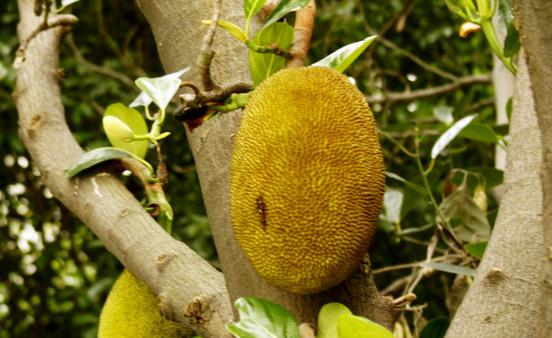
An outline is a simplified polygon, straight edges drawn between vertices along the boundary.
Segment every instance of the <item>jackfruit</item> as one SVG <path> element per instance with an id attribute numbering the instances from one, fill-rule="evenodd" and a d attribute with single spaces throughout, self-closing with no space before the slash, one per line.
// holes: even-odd
<path id="1" fill-rule="evenodd" d="M 180 338 L 192 336 L 192 331 L 181 323 L 171 321 L 162 316 L 159 310 L 157 298 L 147 285 L 138 279 L 127 270 L 124 270 L 115 283 L 107 298 L 101 313 L 99 327 L 98 338 Z"/>
<path id="2" fill-rule="evenodd" d="M 322 291 L 342 282 L 358 265 L 365 253 L 376 228 L 385 186 L 384 165 L 373 115 L 362 94 L 345 76 L 328 67 L 286 68 L 264 81 L 253 91 L 247 104 L 235 141 L 230 172 L 231 215 L 235 236 L 247 257 L 260 276 L 272 285 L 293 293 L 306 294 Z"/>

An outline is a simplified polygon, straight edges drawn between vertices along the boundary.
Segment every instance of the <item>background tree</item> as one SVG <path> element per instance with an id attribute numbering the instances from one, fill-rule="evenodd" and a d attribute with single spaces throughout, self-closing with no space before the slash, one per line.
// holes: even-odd
<path id="1" fill-rule="evenodd" d="M 399 319 L 400 328 L 418 332 L 429 319 L 453 314 L 469 277 L 442 273 L 420 263 L 443 262 L 475 268 L 477 260 L 443 241 L 449 238 L 438 231 L 437 213 L 453 187 L 463 187 L 459 167 L 470 171 L 464 196 L 472 197 L 475 189 L 484 182 L 487 189 L 501 183 L 501 172 L 492 169 L 494 144 L 505 131 L 503 126 L 494 126 L 490 81 L 491 55 L 481 34 L 474 34 L 466 41 L 455 36 L 461 21 L 441 4 L 420 0 L 416 1 L 391 1 L 381 4 L 347 1 L 320 1 L 316 25 L 329 29 L 315 30 L 311 58 L 316 60 L 341 46 L 377 32 L 383 38 L 349 71 L 371 102 L 382 133 L 389 175 L 385 210 L 382 214 L 381 229 L 371 248 L 373 274 L 383 293 L 398 297 L 414 290 L 418 298 Z M 0 138 L 4 150 L 0 202 L 0 225 L 2 240 L 1 271 L 10 271 L 0 286 L 0 314 L 3 318 L 0 336 L 76 336 L 75 332 L 94 337 L 98 311 L 119 267 L 92 234 L 65 209 L 51 199 L 52 193 L 70 205 L 116 255 L 158 292 L 195 282 L 188 277 L 193 274 L 220 287 L 220 275 L 207 266 L 176 281 L 152 274 L 159 242 L 135 244 L 134 232 L 161 235 L 129 194 L 120 195 L 123 187 L 101 176 L 97 180 L 102 192 L 113 193 L 120 204 L 96 198 L 92 182 L 79 185 L 79 200 L 74 202 L 74 188 L 57 180 L 70 159 L 59 156 L 78 149 L 65 132 L 40 133 L 61 120 L 61 104 L 48 92 L 57 85 L 46 69 L 55 68 L 57 32 L 53 30 L 40 34 L 30 46 L 26 62 L 38 68 L 18 77 L 33 83 L 32 89 L 18 92 L 19 110 L 36 114 L 21 116 L 21 135 L 35 146 L 28 146 L 43 174 L 41 180 L 16 139 L 14 107 L 8 93 L 14 89 L 14 70 L 9 67 L 17 44 L 13 31 L 18 18 L 13 3 L 3 2 L 1 18 L 7 28 L 2 28 L 2 102 L 0 107 L 9 114 Z M 135 6 L 97 0 L 76 5 L 75 14 L 81 19 L 60 50 L 66 77 L 62 84 L 67 118 L 80 144 L 90 149 L 105 142 L 99 128 L 102 109 L 113 101 L 129 102 L 137 93 L 131 79 L 141 75 L 155 76 L 195 63 L 204 29 L 198 20 L 210 17 L 209 1 L 183 7 L 166 1 L 137 3 L 152 25 L 164 71 L 155 60 L 155 44 Z M 232 253 L 232 238 L 223 232 L 228 221 L 227 200 L 223 184 L 230 148 L 229 137 L 235 130 L 239 114 L 235 113 L 214 119 L 199 132 L 189 136 L 213 232 L 219 231 L 219 260 L 215 255 L 190 155 L 185 146 L 183 128 L 176 128 L 165 147 L 172 183 L 166 187 L 176 214 L 176 235 L 218 268 L 238 256 L 234 253 L 222 255 L 221 247 Z M 248 79 L 244 47 L 218 31 L 215 42 L 216 55 L 213 68 L 216 80 Z M 478 111 L 476 131 L 467 129 L 437 160 L 431 174 L 422 174 L 417 162 L 430 163 L 430 149 L 452 120 L 456 120 Z M 314 297 L 304 304 L 267 286 L 258 288 L 261 295 L 276 301 L 298 303 L 293 310 L 303 319 L 310 319 L 319 304 L 327 299 Z M 241 285 L 241 276 L 232 273 L 231 268 L 224 268 L 230 293 L 234 298 L 248 292 L 257 275 L 245 274 L 252 281 Z M 452 327 L 467 327 L 465 320 L 485 322 L 483 330 L 496 329 L 496 321 L 472 312 L 471 316 Z M 225 2 L 224 19 L 239 22 L 241 3 Z M 503 222 L 507 239 L 528 238 L 527 249 L 537 243 L 542 249 L 548 247 L 536 237 L 514 237 L 510 223 Z M 27 36 L 37 21 L 22 14 L 21 36 Z M 119 219 L 117 214 L 99 214 L 117 207 L 130 210 L 130 218 Z M 496 204 L 490 195 L 486 217 L 492 225 L 496 216 Z M 58 112 L 56 119 L 35 118 L 37 111 Z M 450 218 L 459 226 L 466 225 L 468 212 Z M 494 305 L 486 290 L 471 300 L 477 304 L 484 298 Z M 31 2 L 21 1 L 20 13 L 32 12 Z M 139 197 L 141 188 L 127 177 L 130 189 Z M 495 257 L 501 257 L 504 245 L 491 245 Z M 141 268 L 136 254 L 152 257 Z M 522 185 L 522 191 L 538 192 L 538 182 L 532 187 Z M 172 241 L 176 253 L 191 253 Z M 413 152 L 419 149 L 412 158 L 400 152 L 405 148 Z M 519 264 L 531 266 L 529 257 L 522 256 Z M 185 297 L 168 301 L 187 304 Z M 536 154 L 521 149 L 512 154 Z M 33 53 L 43 58 L 34 65 Z M 105 241 L 109 234 L 120 242 Z M 528 290 L 523 282 L 515 290 Z M 535 258 L 547 251 L 536 249 Z M 39 181 L 52 185 L 49 191 Z M 511 276 L 505 280 L 524 280 Z M 34 137 L 32 126 L 39 127 Z M 518 244 L 507 247 L 517 251 Z M 540 272 L 530 278 L 542 278 Z M 432 194 L 437 204 L 430 203 Z"/>

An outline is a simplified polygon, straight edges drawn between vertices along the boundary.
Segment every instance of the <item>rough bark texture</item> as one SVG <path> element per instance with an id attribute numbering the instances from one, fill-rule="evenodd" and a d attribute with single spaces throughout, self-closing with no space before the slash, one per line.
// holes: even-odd
<path id="1" fill-rule="evenodd" d="M 539 319 L 541 323 L 538 327 L 539 337 L 549 337 L 552 333 L 552 112 L 552 61 L 552 53 L 550 47 L 552 43 L 552 32 L 549 28 L 550 20 L 552 16 L 552 2 L 548 0 L 518 0 L 516 4 L 519 9 L 518 14 L 521 27 L 522 44 L 527 52 L 527 60 L 538 122 L 541 134 L 542 154 L 543 163 L 541 169 L 542 189 L 544 209 L 542 214 L 543 218 L 544 246 L 542 250 L 544 275 L 542 276 L 543 290 Z"/>
<path id="2" fill-rule="evenodd" d="M 478 274 L 458 310 L 446 337 L 534 337 L 535 329 L 539 324 L 540 303 L 543 299 L 542 287 L 543 263 L 543 225 L 542 212 L 543 208 L 541 172 L 542 160 L 540 131 L 535 113 L 532 93 L 530 89 L 529 76 L 523 56 L 519 65 L 510 132 L 510 141 L 508 151 L 508 161 L 504 185 L 505 189 L 496 223 L 484 257 L 478 269 Z"/>
<path id="3" fill-rule="evenodd" d="M 244 255 L 234 237 L 231 224 L 229 202 L 229 168 L 234 135 L 238 128 L 241 113 L 235 111 L 213 119 L 187 135 L 195 160 L 204 199 L 215 242 L 232 301 L 241 296 L 256 296 L 271 300 L 284 306 L 296 315 L 301 321 L 314 322 L 319 306 L 328 301 L 339 301 L 349 305 L 353 311 L 390 327 L 396 314 L 389 298 L 380 296 L 366 266 L 362 267 L 343 284 L 324 293 L 308 296 L 299 296 L 276 289 L 262 280 L 256 273 Z M 149 1 L 137 0 L 139 5 L 151 26 L 157 43 L 161 60 L 167 72 L 186 66 L 194 64 L 198 54 L 201 38 L 206 29 L 200 25 L 200 20 L 210 17 L 210 0 L 191 1 L 165 0 Z M 247 63 L 247 51 L 245 46 L 220 29 L 215 36 L 214 47 L 216 54 L 214 60 L 215 66 L 212 72 L 216 81 L 223 83 L 241 80 L 250 82 Z M 242 1 L 236 0 L 223 1 L 222 19 L 243 25 L 242 10 Z M 191 79 L 198 84 L 197 70 L 191 73 Z"/>
<path id="4" fill-rule="evenodd" d="M 447 337 L 550 337 L 552 330 L 552 129 L 552 97 L 549 92 L 552 87 L 552 69 L 550 47 L 552 43 L 552 32 L 546 28 L 552 13 L 552 2 L 545 0 L 525 0 L 516 2 L 516 16 L 521 27 L 521 40 L 527 54 L 521 53 L 520 58 L 513 113 L 510 130 L 511 139 L 509 147 L 504 195 L 493 234 L 475 280 L 454 319 Z"/>
<path id="5" fill-rule="evenodd" d="M 56 197 L 89 226 L 107 248 L 132 272 L 151 287 L 154 292 L 160 296 L 160 306 L 167 315 L 188 324 L 205 338 L 229 337 L 224 325 L 233 317 L 222 275 L 182 243 L 171 238 L 144 210 L 140 204 L 117 179 L 107 173 L 95 173 L 73 180 L 66 179 L 63 171 L 82 155 L 83 151 L 76 142 L 66 124 L 60 90 L 61 76 L 58 67 L 59 44 L 63 31 L 61 27 L 39 33 L 30 43 L 26 51 L 26 60 L 18 70 L 16 88 L 14 96 L 19 114 L 19 133 L 35 164 L 41 170 L 43 181 Z M 35 16 L 33 10 L 34 0 L 18 0 L 21 20 L 18 33 L 22 41 L 41 23 L 41 18 Z"/>

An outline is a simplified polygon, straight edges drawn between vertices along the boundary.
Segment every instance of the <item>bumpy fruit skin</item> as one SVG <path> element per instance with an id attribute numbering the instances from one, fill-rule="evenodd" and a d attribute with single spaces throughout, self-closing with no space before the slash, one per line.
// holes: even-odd
<path id="1" fill-rule="evenodd" d="M 365 253 L 376 228 L 385 186 L 384 165 L 373 116 L 362 94 L 341 74 L 329 68 L 311 67 L 284 69 L 263 82 L 253 92 L 247 104 L 236 139 L 231 164 L 231 212 L 235 235 L 247 257 L 260 276 L 273 285 L 290 292 L 301 294 L 315 293 L 329 288 L 343 281 L 355 268 Z"/>
<path id="2" fill-rule="evenodd" d="M 157 298 L 148 287 L 148 286 L 139 280 L 127 270 L 124 270 L 120 277 L 116 281 L 104 305 L 100 318 L 98 338 L 178 338 L 191 337 L 192 332 L 187 328 L 183 324 L 171 321 L 162 316 L 159 310 Z"/>

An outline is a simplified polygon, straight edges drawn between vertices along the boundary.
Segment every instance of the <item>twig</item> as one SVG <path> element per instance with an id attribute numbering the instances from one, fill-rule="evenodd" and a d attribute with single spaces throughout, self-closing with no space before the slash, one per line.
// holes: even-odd
<path id="1" fill-rule="evenodd" d="M 310 324 L 306 323 L 302 323 L 299 325 L 300 337 L 303 338 L 315 338 L 314 330 L 313 329 Z"/>
<path id="2" fill-rule="evenodd" d="M 445 256 L 440 256 L 430 260 L 430 261 L 425 260 L 409 263 L 399 264 L 385 267 L 377 269 L 374 269 L 372 273 L 374 275 L 386 272 L 417 267 L 424 263 L 431 262 L 436 262 L 445 261 L 449 259 L 453 262 L 456 258 L 460 258 L 463 256 L 455 255 L 443 255 Z M 450 259 L 453 258 L 455 259 Z"/>
<path id="3" fill-rule="evenodd" d="M 212 45 L 218 22 L 220 15 L 221 10 L 222 0 L 214 0 L 214 5 L 213 12 L 210 25 L 203 39 L 200 54 L 198 60 L 199 73 L 203 87 L 207 91 L 214 89 L 218 87 L 213 80 L 211 76 L 210 67 L 213 57 L 214 59 L 215 52 L 210 49 Z"/>
<path id="4" fill-rule="evenodd" d="M 409 293 L 405 295 L 395 299 L 392 302 L 393 305 L 397 307 L 402 307 L 411 302 L 415 300 L 418 297 L 413 293 Z"/>
<path id="5" fill-rule="evenodd" d="M 290 53 L 291 53 L 291 57 L 287 62 L 287 67 L 303 67 L 305 64 L 310 46 L 316 10 L 316 5 L 314 0 L 310 0 L 306 6 L 297 12 L 294 30 L 294 38 Z"/>
<path id="6" fill-rule="evenodd" d="M 388 92 L 383 94 L 366 97 L 369 103 L 399 102 L 400 101 L 411 101 L 443 94 L 456 90 L 462 87 L 477 84 L 487 84 L 491 82 L 491 76 L 487 73 L 482 75 L 467 76 L 459 78 L 455 81 L 444 85 L 428 88 L 410 91 L 400 92 Z"/>
<path id="7" fill-rule="evenodd" d="M 19 47 L 16 52 L 16 57 L 13 65 L 15 69 L 18 69 L 25 60 L 25 52 L 30 42 L 40 33 L 49 29 L 54 28 L 60 26 L 71 26 L 78 22 L 78 18 L 72 14 L 57 15 L 51 18 L 47 18 L 46 13 L 45 15 L 46 19 L 39 24 L 29 36 L 22 41 Z"/>
<path id="8" fill-rule="evenodd" d="M 122 83 L 127 86 L 134 89 L 136 88 L 131 78 L 122 73 L 115 71 L 112 69 L 95 64 L 87 60 L 80 52 L 74 41 L 72 33 L 67 38 L 67 43 L 73 54 L 77 62 L 80 63 L 91 70 L 93 72 L 110 77 L 121 82 Z"/>

